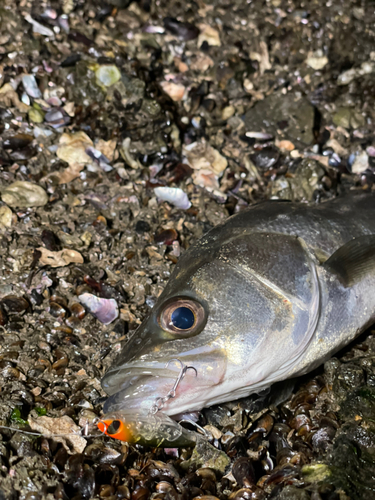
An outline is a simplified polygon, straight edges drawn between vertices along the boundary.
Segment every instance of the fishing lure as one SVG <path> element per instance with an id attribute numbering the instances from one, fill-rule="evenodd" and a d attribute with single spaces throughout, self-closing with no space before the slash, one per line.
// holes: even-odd
<path id="1" fill-rule="evenodd" d="M 195 432 L 189 430 L 180 425 L 161 411 L 154 414 L 146 413 L 122 411 L 106 415 L 96 423 L 98 428 L 104 435 L 132 444 L 139 444 L 147 446 L 166 447 L 195 446 L 199 435 Z"/>

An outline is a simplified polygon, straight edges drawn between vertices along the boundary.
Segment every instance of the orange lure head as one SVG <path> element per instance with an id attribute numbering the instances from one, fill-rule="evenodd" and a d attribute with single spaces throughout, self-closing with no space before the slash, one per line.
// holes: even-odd
<path id="1" fill-rule="evenodd" d="M 97 426 L 102 433 L 112 438 L 131 443 L 135 442 L 134 436 L 130 427 L 123 419 L 114 417 L 112 418 L 105 418 L 97 423 Z"/>

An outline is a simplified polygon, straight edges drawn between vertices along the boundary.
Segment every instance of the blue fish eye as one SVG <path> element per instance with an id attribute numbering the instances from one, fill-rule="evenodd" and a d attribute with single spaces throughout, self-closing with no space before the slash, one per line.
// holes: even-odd
<path id="1" fill-rule="evenodd" d="M 186 330 L 192 328 L 195 322 L 195 316 L 193 312 L 190 308 L 184 307 L 178 307 L 171 313 L 171 321 L 174 327 L 182 330 Z"/>

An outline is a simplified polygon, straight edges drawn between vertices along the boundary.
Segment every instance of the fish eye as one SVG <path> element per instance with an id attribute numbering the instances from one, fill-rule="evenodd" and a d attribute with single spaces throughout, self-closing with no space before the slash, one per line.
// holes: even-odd
<path id="1" fill-rule="evenodd" d="M 202 305 L 197 301 L 190 299 L 183 299 L 179 298 L 168 302 L 161 310 L 158 320 L 161 327 L 170 333 L 177 334 L 182 337 L 195 335 L 201 331 L 205 325 L 206 321 L 206 314 Z"/>
<path id="2" fill-rule="evenodd" d="M 110 435 L 114 434 L 120 429 L 121 423 L 119 420 L 115 420 L 108 426 L 107 433 L 107 434 L 111 434 Z"/>

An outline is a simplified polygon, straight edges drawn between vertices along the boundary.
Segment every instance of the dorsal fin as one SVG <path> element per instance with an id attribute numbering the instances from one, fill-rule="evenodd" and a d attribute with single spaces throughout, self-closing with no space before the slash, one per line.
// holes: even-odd
<path id="1" fill-rule="evenodd" d="M 323 266 L 326 270 L 336 275 L 340 281 L 345 287 L 349 287 L 361 281 L 366 275 L 375 273 L 375 235 L 366 235 L 352 239 L 341 247 L 329 257 Z"/>

